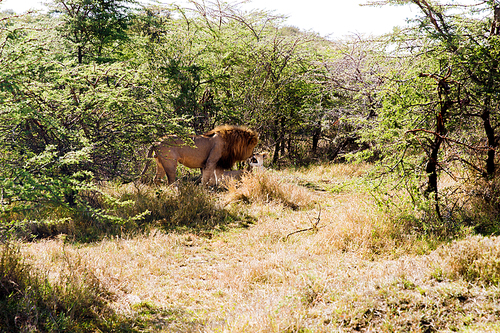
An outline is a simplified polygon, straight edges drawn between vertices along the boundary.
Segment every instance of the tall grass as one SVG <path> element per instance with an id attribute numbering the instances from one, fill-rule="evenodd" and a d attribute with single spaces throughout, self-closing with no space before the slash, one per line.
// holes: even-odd
<path id="1" fill-rule="evenodd" d="M 11 243 L 5 243 L 2 248 L 0 259 L 0 332 L 88 332 L 100 330 L 109 330 L 113 320 L 113 314 L 106 304 L 113 297 L 81 260 L 68 260 L 65 269 L 59 272 L 56 278 L 50 279 L 48 272 L 42 272 L 25 262 L 17 246 Z"/>
<path id="2" fill-rule="evenodd" d="M 436 267 L 436 277 L 445 277 L 453 279 L 461 278 L 467 281 L 489 285 L 500 285 L 500 237 L 470 236 L 462 240 L 454 241 L 451 244 L 440 247 L 435 254 L 438 258 L 439 263 Z"/>
<path id="3" fill-rule="evenodd" d="M 218 199 L 217 195 L 208 189 L 188 181 L 179 182 L 177 186 L 151 186 L 143 184 L 102 184 L 96 191 L 85 191 L 80 194 L 80 200 L 85 203 L 75 208 L 60 207 L 34 214 L 10 216 L 10 222 L 0 222 L 0 239 L 13 237 L 19 239 L 27 239 L 51 237 L 60 234 L 65 234 L 76 240 L 85 242 L 97 240 L 110 235 L 118 235 L 143 231 L 151 226 L 161 226 L 168 229 L 177 228 L 189 228 L 209 230 L 218 226 L 223 226 L 234 222 L 248 224 L 253 220 L 241 210 L 225 207 Z"/>
<path id="4" fill-rule="evenodd" d="M 189 227 L 195 229 L 209 229 L 236 221 L 251 222 L 244 212 L 225 209 L 218 200 L 216 195 L 208 189 L 191 182 L 181 182 L 176 186 L 165 186 L 153 187 L 142 184 L 131 184 L 107 189 L 108 193 L 122 202 L 128 201 L 132 203 L 125 207 L 121 207 L 113 212 L 122 218 L 143 214 L 143 219 L 137 224 L 158 224 L 165 228 Z"/>

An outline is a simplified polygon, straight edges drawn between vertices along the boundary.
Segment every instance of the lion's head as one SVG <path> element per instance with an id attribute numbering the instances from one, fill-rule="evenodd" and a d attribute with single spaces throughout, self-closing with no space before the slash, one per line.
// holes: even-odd
<path id="1" fill-rule="evenodd" d="M 245 160 L 253 155 L 253 151 L 258 142 L 258 134 L 254 131 L 246 127 L 238 126 L 222 125 L 224 126 L 219 126 L 204 134 L 203 136 L 208 137 L 219 135 L 225 144 L 225 149 L 223 150 L 221 158 L 217 161 L 217 167 L 224 169 L 231 169 L 236 162 Z"/>
<path id="2" fill-rule="evenodd" d="M 270 156 L 266 153 L 254 153 L 247 161 L 247 163 L 249 167 L 250 171 L 252 169 L 260 168 L 258 169 L 265 169 L 264 166 L 264 160 L 265 160 Z"/>

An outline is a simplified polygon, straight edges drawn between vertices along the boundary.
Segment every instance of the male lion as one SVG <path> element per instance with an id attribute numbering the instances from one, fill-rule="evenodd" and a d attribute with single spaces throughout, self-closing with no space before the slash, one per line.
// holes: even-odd
<path id="1" fill-rule="evenodd" d="M 175 180 L 177 163 L 180 163 L 190 168 L 202 168 L 202 185 L 210 184 L 209 183 L 215 175 L 215 183 L 222 174 L 224 169 L 230 169 L 236 162 L 245 160 L 251 156 L 258 141 L 258 134 L 250 129 L 243 127 L 225 125 L 217 127 L 203 135 L 191 137 L 195 145 L 191 145 L 182 139 L 176 136 L 169 136 L 165 137 L 159 142 L 153 143 L 148 152 L 148 158 L 154 157 L 157 165 L 156 174 L 154 179 L 155 183 L 159 183 L 166 173 L 168 180 L 168 184 L 172 184 Z M 144 174 L 146 170 L 147 164 L 142 173 Z"/>

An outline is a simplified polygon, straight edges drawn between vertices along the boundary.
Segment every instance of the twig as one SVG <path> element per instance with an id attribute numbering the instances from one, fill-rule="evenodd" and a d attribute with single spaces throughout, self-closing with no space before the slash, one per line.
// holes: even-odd
<path id="1" fill-rule="evenodd" d="M 311 231 L 318 232 L 321 215 L 321 207 L 318 203 L 319 209 L 318 215 L 315 220 L 316 221 L 312 221 L 310 218 L 309 221 L 312 226 L 308 228 L 297 230 L 288 234 L 287 235 L 284 239 L 286 242 L 290 236 L 298 233 L 313 230 Z"/>
<path id="2" fill-rule="evenodd" d="M 495 150 L 495 148 L 486 146 L 479 146 L 475 147 L 459 141 L 443 136 L 436 132 L 424 129 L 415 129 L 411 130 L 407 130 L 406 133 L 410 133 L 423 132 L 430 134 L 431 134 L 442 139 L 446 141 L 448 141 L 464 146 L 472 150 L 479 150 L 484 151 L 491 150 Z"/>

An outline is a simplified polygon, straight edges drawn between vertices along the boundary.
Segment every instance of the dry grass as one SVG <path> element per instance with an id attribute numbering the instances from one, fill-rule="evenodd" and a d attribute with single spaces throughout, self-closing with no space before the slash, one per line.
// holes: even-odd
<path id="1" fill-rule="evenodd" d="M 112 330 L 116 317 L 115 312 L 110 309 L 109 302 L 113 300 L 113 296 L 81 259 L 79 254 L 68 256 L 64 249 L 58 252 L 58 260 L 56 265 L 35 263 L 31 264 L 30 260 L 24 260 L 16 245 L 8 243 L 2 245 L 2 251 L 0 255 L 0 332 L 47 332 L 64 331 L 71 332 L 104 331 Z"/>
<path id="2" fill-rule="evenodd" d="M 437 267 L 436 276 L 447 277 L 453 279 L 462 278 L 468 281 L 482 284 L 493 285 L 500 285 L 500 237 L 494 237 L 488 238 L 477 236 L 472 236 L 439 248 L 436 252 L 440 263 Z"/>
<path id="3" fill-rule="evenodd" d="M 314 197 L 309 191 L 302 187 L 286 182 L 279 176 L 271 171 L 266 172 L 257 170 L 255 172 L 246 174 L 242 177 L 241 182 L 233 181 L 229 181 L 226 186 L 229 189 L 225 199 L 227 203 L 238 201 L 246 203 L 268 203 L 272 201 L 276 201 L 289 208 L 296 209 L 310 207 L 314 202 Z"/>
<path id="4" fill-rule="evenodd" d="M 239 184 L 228 184 L 228 190 L 212 194 L 222 208 L 243 210 L 257 219 L 249 228 L 230 228 L 206 237 L 192 229 L 169 231 L 159 228 L 147 234 L 109 239 L 86 245 L 67 244 L 62 238 L 24 244 L 23 252 L 32 265 L 58 273 L 65 264 L 65 258 L 82 258 L 101 284 L 114 295 L 113 309 L 135 323 L 134 330 L 144 332 L 329 332 L 365 331 L 369 332 L 436 331 L 500 331 L 498 316 L 500 312 L 498 280 L 485 278 L 498 272 L 498 239 L 473 238 L 447 245 L 432 252 L 424 244 L 378 211 L 367 196 L 346 186 L 357 178 L 367 166 L 322 166 L 303 170 L 250 175 Z M 462 270 L 471 266 L 480 278 L 469 278 L 470 274 Z M 343 189 L 329 192 L 330 185 Z M 484 260 L 480 259 L 483 252 L 488 254 Z"/>

